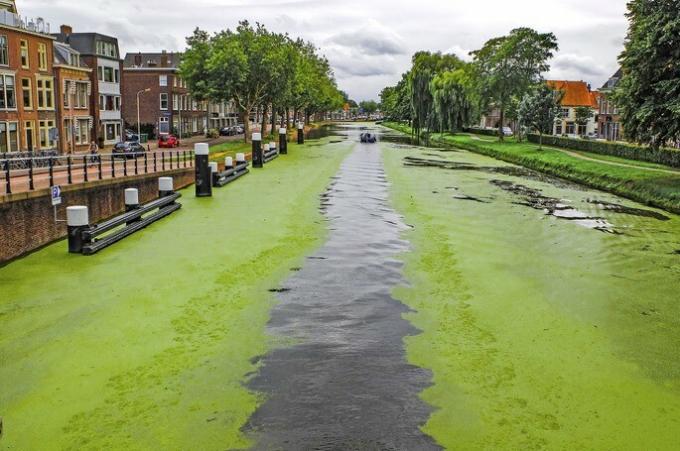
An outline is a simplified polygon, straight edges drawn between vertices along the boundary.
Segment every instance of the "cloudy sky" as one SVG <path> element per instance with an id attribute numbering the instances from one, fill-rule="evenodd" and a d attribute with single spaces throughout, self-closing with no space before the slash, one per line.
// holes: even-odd
<path id="1" fill-rule="evenodd" d="M 315 43 L 329 59 L 335 71 L 339 86 L 357 100 L 376 99 L 382 87 L 396 83 L 409 66 L 411 54 L 419 50 L 452 52 L 466 58 L 469 51 L 481 47 L 487 39 L 504 34 L 518 26 L 529 26 L 543 32 L 553 31 L 559 39 L 560 50 L 553 62 L 549 78 L 584 80 L 599 88 L 617 68 L 617 56 L 621 52 L 627 26 L 624 15 L 626 0 L 512 0 L 205 0 L 17 0 L 20 15 L 42 17 L 56 30 L 61 23 L 71 24 L 75 31 L 94 31 L 118 36 L 122 53 L 140 51 L 183 50 L 185 37 L 197 26 L 210 31 L 233 27 L 242 19 L 261 22 L 271 29 L 302 37 Z"/>

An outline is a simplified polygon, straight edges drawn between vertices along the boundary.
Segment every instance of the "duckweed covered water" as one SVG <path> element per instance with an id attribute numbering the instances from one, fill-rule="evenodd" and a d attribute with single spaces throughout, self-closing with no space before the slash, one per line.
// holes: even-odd
<path id="1" fill-rule="evenodd" d="M 268 344 L 264 329 L 275 296 L 267 290 L 277 285 L 302 258 L 320 244 L 326 232 L 322 215 L 318 212 L 318 195 L 323 192 L 348 150 L 348 145 L 336 144 L 323 147 L 292 147 L 290 154 L 224 188 L 215 190 L 213 199 L 194 199 L 193 187 L 182 192 L 182 210 L 90 258 L 67 254 L 65 241 L 57 243 L 0 269 L 0 415 L 5 420 L 0 449 L 29 450 L 74 449 L 183 449 L 220 450 L 250 446 L 240 429 L 261 401 L 261 396 L 245 388 L 242 382 L 257 369 L 256 357 L 266 352 Z"/>
<path id="2" fill-rule="evenodd" d="M 421 396 L 437 409 L 423 429 L 446 449 L 633 449 L 676 450 L 680 441 L 680 258 L 673 250 L 680 248 L 680 218 L 606 194 L 589 190 L 468 152 L 439 152 L 383 142 L 386 167 L 394 205 L 414 228 L 403 236 L 411 242 L 414 250 L 403 255 L 409 286 L 398 289 L 394 295 L 418 312 L 406 316 L 424 333 L 406 339 L 410 362 L 434 371 L 434 383 Z M 447 167 L 408 164 L 406 158 L 448 160 Z M 555 214 L 566 211 L 581 213 Z"/>

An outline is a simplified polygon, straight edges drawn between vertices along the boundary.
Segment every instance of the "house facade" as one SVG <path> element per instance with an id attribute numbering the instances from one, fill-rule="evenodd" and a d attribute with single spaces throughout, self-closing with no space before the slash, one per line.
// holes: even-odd
<path id="1" fill-rule="evenodd" d="M 57 41 L 68 45 L 79 53 L 81 61 L 92 70 L 90 74 L 91 87 L 90 104 L 93 117 L 93 125 L 91 131 L 91 138 L 101 146 L 112 145 L 122 140 L 124 129 L 122 117 L 122 90 L 121 86 L 122 62 L 119 56 L 119 48 L 117 38 L 96 33 L 73 33 L 72 28 L 66 25 L 62 25 L 60 33 L 56 34 Z"/>
<path id="2" fill-rule="evenodd" d="M 138 121 L 142 124 L 153 124 L 156 134 L 175 133 L 179 138 L 206 133 L 206 129 L 217 129 L 237 122 L 237 115 L 230 103 L 210 103 L 197 101 L 188 90 L 186 82 L 179 77 L 180 53 L 163 51 L 159 53 L 132 53 L 125 55 L 123 71 L 124 84 L 123 101 L 123 115 L 125 122 L 135 129 Z M 139 112 L 136 100 L 139 93 Z"/>
<path id="3" fill-rule="evenodd" d="M 57 90 L 56 100 L 57 118 L 60 139 L 59 144 L 59 151 L 64 154 L 71 153 L 88 152 L 90 141 L 94 141 L 92 131 L 95 119 L 92 113 L 92 84 L 91 79 L 92 69 L 86 66 L 82 60 L 79 52 L 64 43 L 54 42 L 54 71 Z"/>
<path id="4" fill-rule="evenodd" d="M 553 131 L 553 135 L 570 137 L 589 136 L 593 137 L 597 135 L 597 114 L 599 106 L 598 100 L 600 95 L 596 92 L 592 91 L 590 85 L 583 81 L 551 80 L 546 82 L 551 89 L 563 92 L 563 97 L 561 102 L 562 110 L 560 118 L 555 123 Z M 576 124 L 576 110 L 580 107 L 586 107 L 592 109 L 592 114 L 585 126 Z"/>
<path id="5" fill-rule="evenodd" d="M 22 19 L 18 14 L 14 1 L 0 0 L 0 153 L 24 151 L 44 151 L 56 149 L 58 139 L 56 125 L 55 96 L 55 83 L 53 75 L 53 38 L 50 34 L 49 25 L 41 19 Z"/>
<path id="6" fill-rule="evenodd" d="M 621 122 L 621 118 L 617 107 L 611 98 L 612 93 L 617 86 L 622 76 L 622 72 L 620 68 L 605 84 L 600 90 L 600 94 L 598 108 L 598 138 L 610 141 L 618 141 L 623 140 L 623 128 Z"/>

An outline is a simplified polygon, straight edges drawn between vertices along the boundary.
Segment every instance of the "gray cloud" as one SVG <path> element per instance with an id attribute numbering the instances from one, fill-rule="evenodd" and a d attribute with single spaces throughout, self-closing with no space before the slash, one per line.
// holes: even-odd
<path id="1" fill-rule="evenodd" d="M 450 51 L 462 57 L 467 50 L 480 48 L 487 39 L 504 34 L 519 26 L 529 26 L 542 31 L 553 31 L 558 35 L 561 49 L 554 62 L 550 78 L 584 79 L 599 87 L 617 68 L 617 58 L 623 48 L 621 37 L 626 35 L 627 22 L 624 16 L 627 0 L 609 0 L 595 4 L 590 0 L 564 0 L 550 3 L 550 14 L 537 14 L 537 0 L 515 0 L 510 8 L 504 0 L 478 0 L 474 2 L 459 0 L 420 0 L 416 2 L 396 2 L 392 0 L 345 0 L 341 2 L 310 0 L 90 0 L 16 0 L 22 16 L 43 17 L 56 29 L 63 23 L 73 25 L 76 31 L 98 31 L 119 36 L 121 52 L 154 51 L 182 51 L 186 37 L 198 26 L 211 32 L 234 26 L 242 19 L 261 22 L 276 31 L 313 41 L 329 59 L 335 70 L 340 87 L 358 100 L 375 98 L 385 85 L 396 83 L 409 66 L 411 55 L 419 50 Z"/>

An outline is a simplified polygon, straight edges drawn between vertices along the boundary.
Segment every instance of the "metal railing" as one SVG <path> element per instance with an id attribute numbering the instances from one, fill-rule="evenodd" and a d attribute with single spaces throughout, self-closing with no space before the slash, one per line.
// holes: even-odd
<path id="1" fill-rule="evenodd" d="M 37 190 L 58 185 L 69 185 L 107 179 L 111 179 L 163 172 L 194 166 L 193 150 L 168 150 L 151 152 L 132 152 L 60 155 L 52 152 L 30 152 L 7 154 L 0 154 L 0 195 Z"/>

